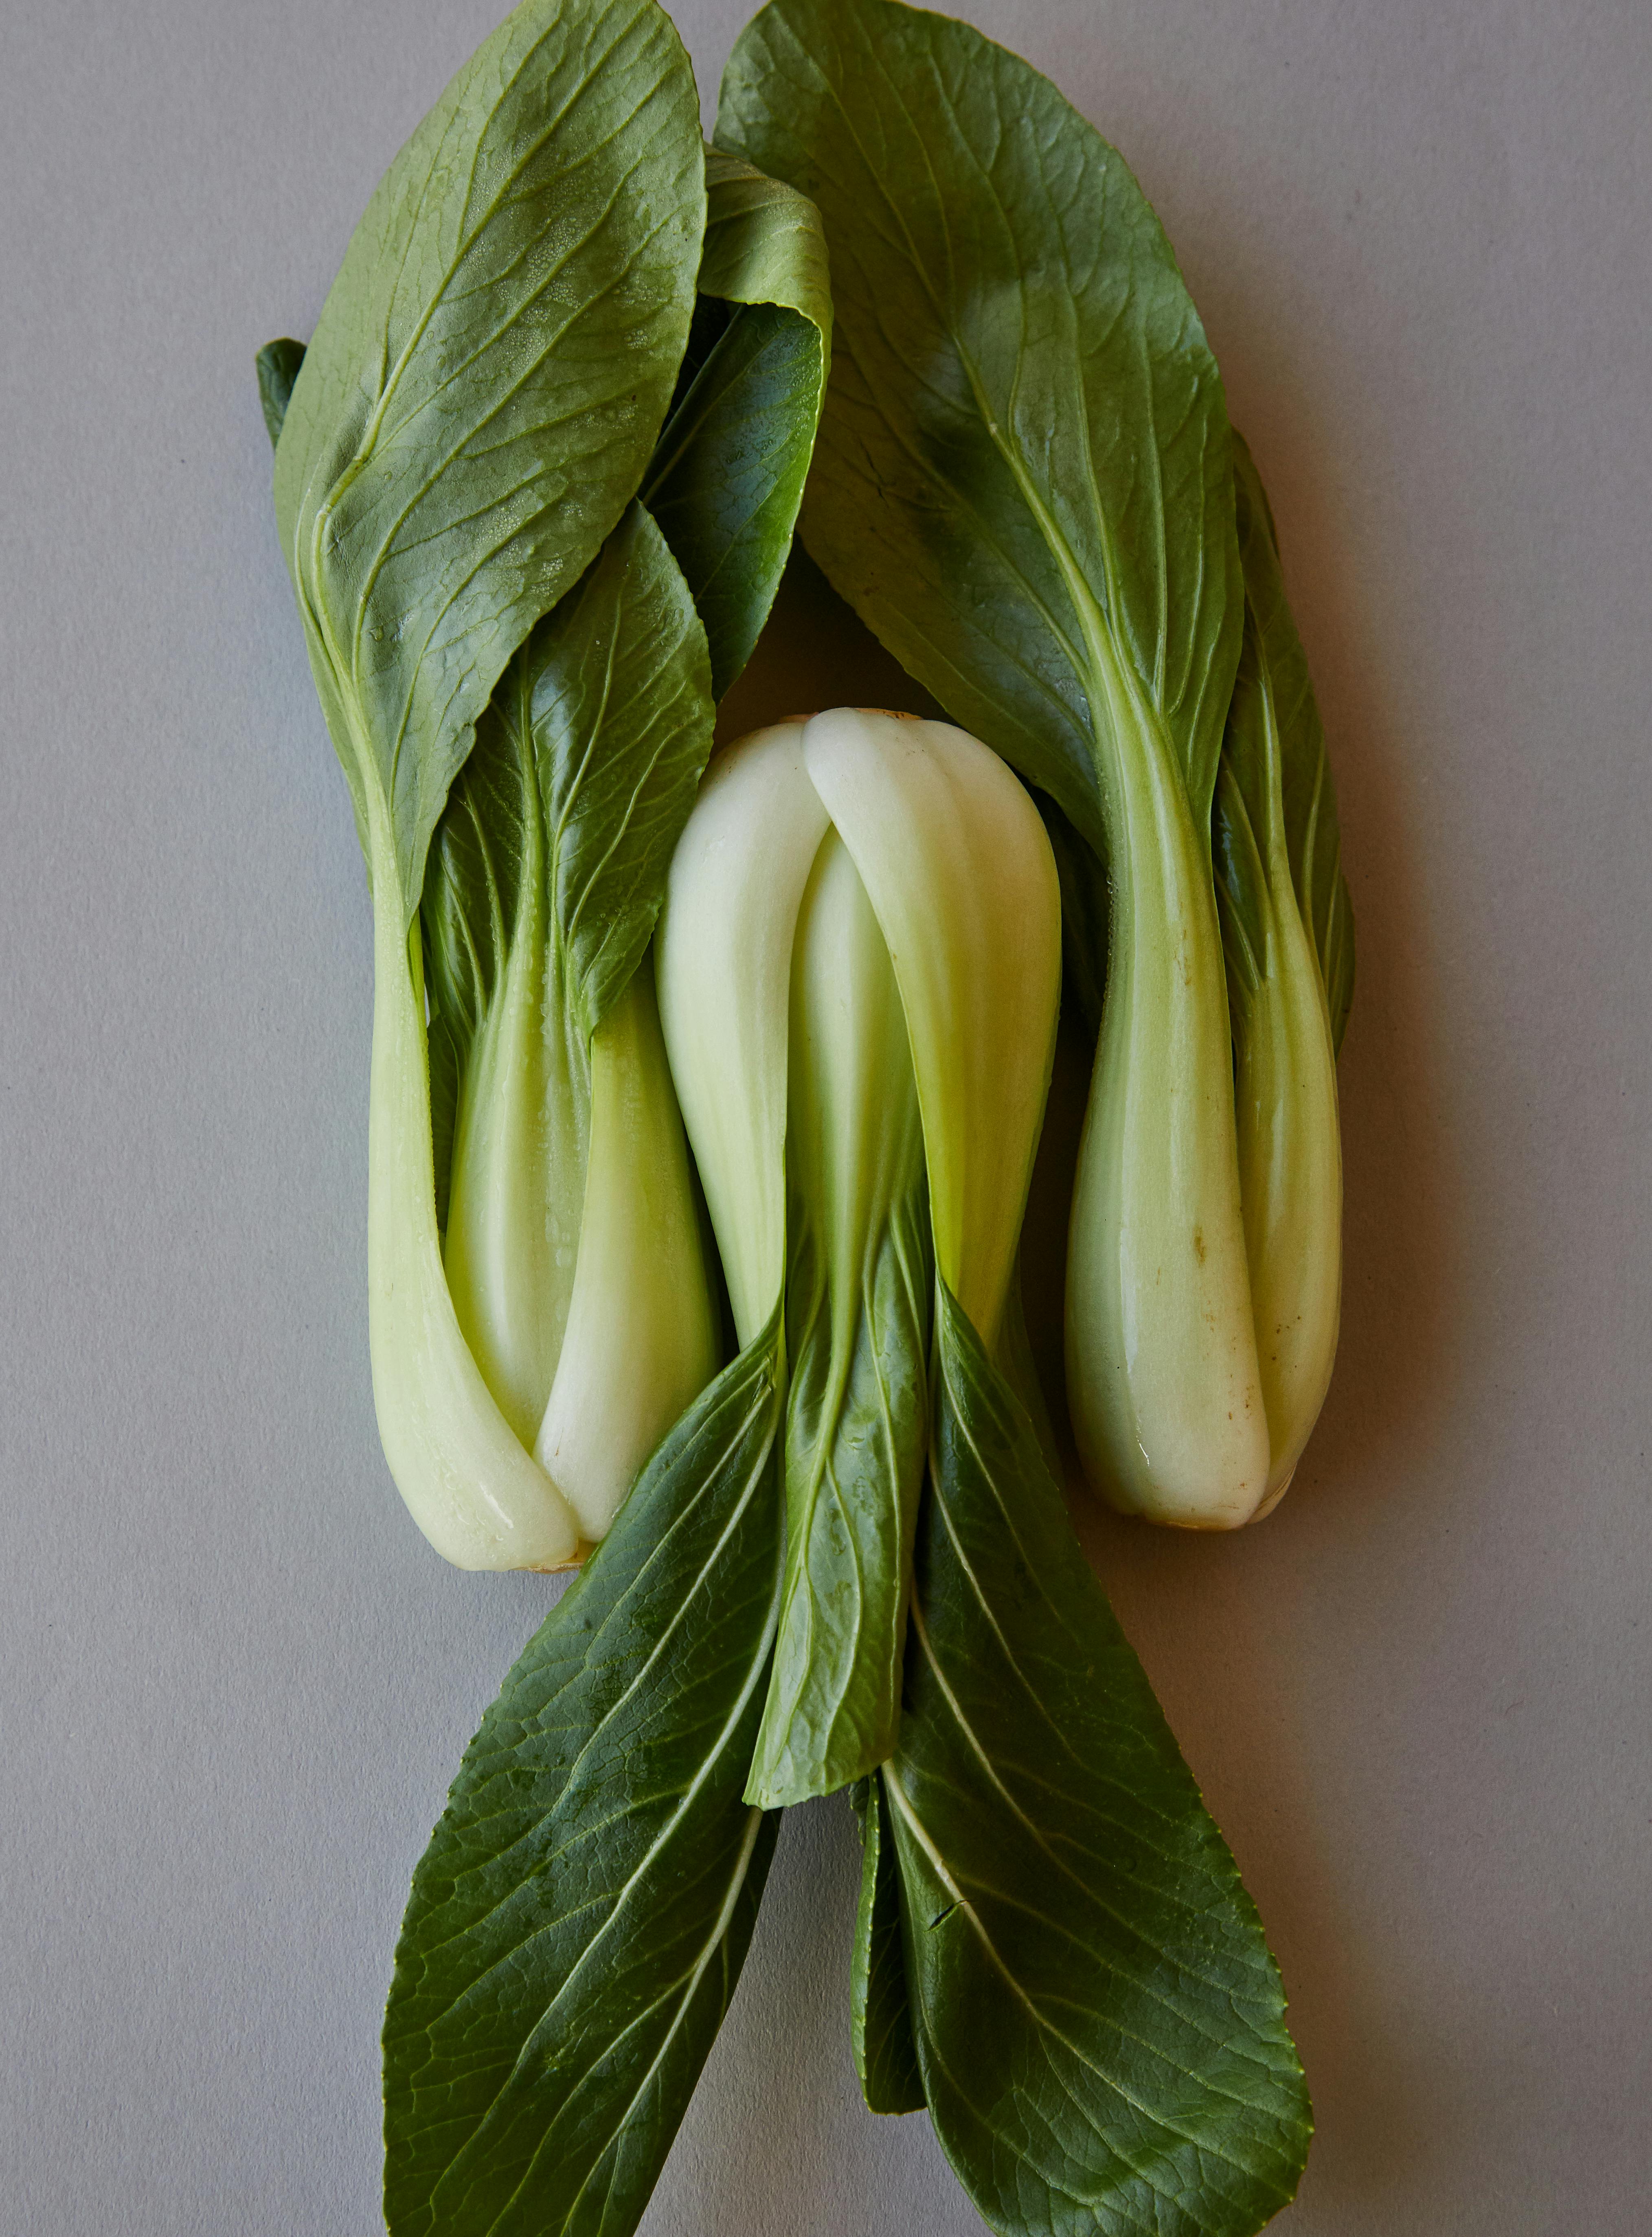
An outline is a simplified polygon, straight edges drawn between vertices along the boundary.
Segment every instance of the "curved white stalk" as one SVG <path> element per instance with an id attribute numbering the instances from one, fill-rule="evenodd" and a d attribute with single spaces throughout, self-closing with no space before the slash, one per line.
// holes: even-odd
<path id="1" fill-rule="evenodd" d="M 996 1341 L 1014 1257 L 1053 1060 L 1060 980 L 1060 892 L 1050 845 L 1033 802 L 1002 760 L 952 724 L 845 708 L 813 716 L 803 735 L 807 771 L 860 872 L 888 946 L 904 1008 L 922 1107 L 937 1267 L 988 1347 Z"/>
<path id="2" fill-rule="evenodd" d="M 717 1339 L 683 1128 L 669 1073 L 647 958 L 591 1039 L 590 1143 L 576 1274 L 555 1378 L 538 1436 L 535 1455 L 572 1509 L 586 1540 L 599 1540 L 660 1438 L 717 1370 Z"/>
<path id="3" fill-rule="evenodd" d="M 801 750 L 801 722 L 762 729 L 713 759 L 672 859 L 656 949 L 659 1007 L 673 1081 L 703 1183 L 726 1277 L 739 1344 L 743 1348 L 766 1326 L 782 1290 L 786 1249 L 785 1182 L 788 1022 L 793 940 L 804 887 L 828 826 L 827 814 L 807 776 Z"/>

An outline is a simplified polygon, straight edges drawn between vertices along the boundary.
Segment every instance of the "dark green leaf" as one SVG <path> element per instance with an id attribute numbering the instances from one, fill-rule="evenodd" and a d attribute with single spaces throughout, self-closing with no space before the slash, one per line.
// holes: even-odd
<path id="1" fill-rule="evenodd" d="M 939 1372 L 930 1492 L 921 1516 L 901 1743 L 883 1777 L 901 1873 L 906 1979 L 927 2099 L 942 2148 L 990 2227 L 1002 2234 L 1104 2229 L 1115 2237 L 1248 2237 L 1292 2197 L 1312 2133 L 1305 2085 L 1285 2025 L 1282 1987 L 1255 1912 L 1140 1669 L 1080 1551 L 1028 1424 L 949 1296 L 938 1303 Z"/>
<path id="2" fill-rule="evenodd" d="M 801 525 L 812 556 L 908 670 L 1059 805 L 1095 848 L 1106 844 L 1100 800 L 1110 754 L 1130 750 L 1122 703 L 1147 708 L 1179 764 L 1198 828 L 1206 829 L 1241 622 L 1226 419 L 1217 369 L 1161 229 L 1123 161 L 1040 75 L 965 24 L 881 0 L 774 0 L 741 35 L 724 80 L 717 136 L 816 202 L 830 253 L 836 325 L 830 389 Z"/>
<path id="3" fill-rule="evenodd" d="M 461 70 L 386 175 L 353 239 L 293 390 L 274 470 L 278 525 L 304 617 L 317 686 L 353 789 L 365 845 L 395 870 L 409 920 L 420 891 L 429 836 L 498 677 L 525 634 L 588 567 L 638 485 L 669 402 L 689 327 L 704 221 L 704 168 L 693 76 L 679 39 L 655 0 L 525 0 Z"/>
<path id="4" fill-rule="evenodd" d="M 266 344 L 257 353 L 256 365 L 261 408 L 272 446 L 279 441 L 294 380 L 305 357 L 305 345 L 289 338 L 281 338 Z"/>
<path id="5" fill-rule="evenodd" d="M 735 1986 L 757 1910 L 776 1822 L 741 1800 L 774 1633 L 780 1575 L 776 1452 L 780 1409 L 777 1318 L 685 1415 L 654 1455 L 605 1540 L 518 1662 L 466 1756 L 445 1815 L 415 1875 L 385 2023 L 386 2217 L 393 2237 L 626 2237 L 637 2226 Z"/>
<path id="6" fill-rule="evenodd" d="M 1059 1481 L 1064 1467 L 1054 1425 L 1034 1352 L 1025 1308 L 1022 1250 L 1019 1244 L 1001 1321 L 992 1356 L 994 1363 L 1032 1424 L 1047 1468 Z"/>
<path id="7" fill-rule="evenodd" d="M 1339 1046 L 1354 989 L 1354 930 L 1350 895 L 1342 871 L 1335 789 L 1304 650 L 1286 600 L 1271 509 L 1247 445 L 1233 436 L 1238 530 L 1246 588 L 1246 623 L 1244 646 L 1226 732 L 1214 837 L 1225 944 L 1237 1000 L 1254 984 L 1265 940 L 1261 913 L 1266 904 L 1266 877 L 1258 835 L 1270 828 L 1269 787 L 1278 782 L 1296 902 L 1319 960 L 1335 1046 Z M 1277 763 L 1267 748 L 1270 736 L 1278 741 Z"/>
<path id="8" fill-rule="evenodd" d="M 698 285 L 702 299 L 671 412 L 659 441 L 644 492 L 689 581 L 707 630 L 716 695 L 720 698 L 744 666 L 770 610 L 790 546 L 824 393 L 831 327 L 825 254 L 817 214 L 803 198 L 732 156 L 707 148 L 708 217 Z"/>
<path id="9" fill-rule="evenodd" d="M 862 1883 L 857 1906 L 851 1982 L 851 2027 L 856 2066 L 868 2108 L 876 2114 L 897 2115 L 922 2108 L 925 2102 L 906 1994 L 898 1877 L 880 1776 L 876 1773 L 850 1787 L 850 1798 L 860 1823 L 862 1848 Z"/>

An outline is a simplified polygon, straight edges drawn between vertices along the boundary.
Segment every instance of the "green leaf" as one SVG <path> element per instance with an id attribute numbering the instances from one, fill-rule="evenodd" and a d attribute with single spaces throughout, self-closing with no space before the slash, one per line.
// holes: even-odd
<path id="1" fill-rule="evenodd" d="M 812 199 L 820 210 L 830 256 L 836 322 L 830 390 L 802 523 L 806 543 L 840 593 L 961 723 L 999 749 L 1099 847 L 1098 762 L 1119 720 L 1109 670 L 1163 722 L 1198 820 L 1206 822 L 1240 628 L 1226 424 L 1218 373 L 1163 233 L 1122 159 L 1031 67 L 962 23 L 880 0 L 772 0 L 738 39 L 724 79 L 717 137 Z"/>
<path id="2" fill-rule="evenodd" d="M 814 326 L 823 344 L 830 343 L 831 308 L 828 253 L 818 211 L 808 199 L 778 179 L 770 177 L 737 155 L 709 145 L 705 150 L 708 209 L 698 286 L 702 293 L 735 304 L 767 304 L 789 308 Z"/>
<path id="3" fill-rule="evenodd" d="M 710 641 L 715 692 L 721 698 L 745 665 L 772 604 L 790 546 L 824 395 L 829 352 L 830 308 L 824 245 L 817 214 L 805 199 L 736 158 L 708 147 L 705 155 L 709 202 L 695 325 L 671 408 L 644 492 L 694 592 Z"/>
<path id="4" fill-rule="evenodd" d="M 633 502 L 591 568 L 517 654 L 478 726 L 477 744 L 455 782 L 428 857 L 422 919 L 432 970 L 433 1111 L 454 1079 L 450 1163 L 436 1167 L 446 1233 L 446 1269 L 460 1322 L 508 1420 L 531 1448 L 552 1388 L 573 1290 L 590 1119 L 590 1041 L 630 982 L 654 930 L 670 861 L 710 751 L 714 716 L 704 636 L 683 577 L 645 508 Z"/>
<path id="5" fill-rule="evenodd" d="M 257 353 L 256 365 L 261 408 L 272 446 L 278 444 L 294 385 L 306 353 L 304 345 L 288 337 L 268 342 Z"/>
<path id="6" fill-rule="evenodd" d="M 1237 520 L 1247 603 L 1246 639 L 1225 737 L 1224 768 L 1233 782 L 1218 791 L 1215 841 L 1230 976 L 1241 993 L 1254 987 L 1265 943 L 1265 835 L 1274 813 L 1281 815 L 1297 906 L 1318 956 L 1335 1047 L 1339 1048 L 1354 989 L 1354 928 L 1350 895 L 1340 866 L 1340 838 L 1334 785 L 1305 652 L 1286 600 L 1272 511 L 1248 448 L 1235 432 L 1233 441 Z M 1265 749 L 1270 719 L 1278 739 L 1279 764 L 1272 771 Z"/>
<path id="7" fill-rule="evenodd" d="M 902 1739 L 883 1778 L 900 1869 L 906 1980 L 925 2093 L 942 2148 L 990 2227 L 1002 2234 L 1105 2229 L 1119 2237 L 1248 2237 L 1292 2196 L 1312 2132 L 1306 2090 L 1284 2021 L 1283 1990 L 1252 1904 L 1076 1540 L 1027 1420 L 944 1288 L 937 1305 L 939 1366 L 930 1488 L 920 1521 Z"/>
<path id="8" fill-rule="evenodd" d="M 585 571 L 638 486 L 667 408 L 688 333 L 705 206 L 697 96 L 686 53 L 656 0 L 526 0 L 463 68 L 387 173 L 353 239 L 293 389 L 275 462 L 277 521 L 302 612 L 319 692 L 353 792 L 373 874 L 393 868 L 409 922 L 420 892 L 429 837 L 499 676 L 530 628 Z"/>
<path id="9" fill-rule="evenodd" d="M 823 841 L 800 908 L 792 960 L 787 1148 L 789 1195 L 786 1328 L 790 1372 L 786 1430 L 787 1568 L 773 1674 L 748 1787 L 749 1798 L 771 1807 L 836 1790 L 876 1767 L 890 1752 L 897 1731 L 912 1541 L 928 1442 L 927 1360 L 933 1267 L 922 1127 L 904 1013 L 884 940 L 852 860 L 836 834 Z"/>
<path id="10" fill-rule="evenodd" d="M 776 1463 L 780 1366 L 778 1317 L 691 1409 L 654 1456 L 603 1542 L 515 1666 L 466 1754 L 445 1814 L 415 1874 L 385 2022 L 386 2217 L 392 2237 L 626 2237 L 637 2226 L 737 1980 L 771 1850 L 776 1821 L 741 1800 L 774 1633 L 780 1573 Z"/>
<path id="11" fill-rule="evenodd" d="M 868 2108 L 877 2114 L 897 2115 L 922 2108 L 925 2102 L 905 1987 L 898 1875 L 880 1777 L 875 1774 L 853 1785 L 849 1794 L 861 1826 L 862 1871 L 857 1907 L 851 1979 L 851 2028 L 856 2067 Z"/>

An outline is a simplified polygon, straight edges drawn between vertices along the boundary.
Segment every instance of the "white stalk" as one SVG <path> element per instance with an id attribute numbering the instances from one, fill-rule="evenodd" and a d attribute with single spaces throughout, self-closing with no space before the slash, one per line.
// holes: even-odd
<path id="1" fill-rule="evenodd" d="M 1060 979 L 1060 891 L 1053 857 L 1037 809 L 1005 763 L 978 741 L 950 724 L 844 708 L 812 717 L 803 736 L 808 773 L 857 868 L 885 937 L 904 1008 L 922 1108 L 937 1267 L 987 1346 L 995 1344 L 1005 1304 L 1053 1061 Z"/>
<path id="2" fill-rule="evenodd" d="M 786 1238 L 785 1147 L 789 1006 L 793 941 L 803 890 L 828 826 L 827 815 L 804 771 L 801 723 L 763 729 L 714 757 L 672 859 L 657 944 L 659 1008 L 673 1082 L 698 1167 L 724 1269 L 739 1343 L 743 1348 L 767 1325 L 784 1280 Z"/>
<path id="3" fill-rule="evenodd" d="M 1067 1395 L 1085 1472 L 1113 1505 L 1162 1522 L 1205 1528 L 1235 1528 L 1251 1520 L 1268 1488 L 1270 1440 L 1257 1354 L 1240 1198 L 1226 974 L 1211 870 L 1162 723 L 1126 683 L 1107 646 L 1093 643 L 1102 685 L 1098 716 L 1112 855 L 1111 942 L 1102 1024 L 1081 1144 L 1071 1221 L 1067 1314 Z"/>
<path id="4" fill-rule="evenodd" d="M 572 1508 L 586 1540 L 599 1541 L 661 1437 L 717 1371 L 718 1344 L 683 1129 L 667 1067 L 650 961 L 645 957 L 616 1006 L 591 1039 L 590 1139 L 576 1276 L 554 1381 L 538 1436 L 535 1455 Z"/>
<path id="5" fill-rule="evenodd" d="M 380 811 L 372 816 L 375 987 L 369 1120 L 369 1332 L 375 1402 L 386 1461 L 413 1516 L 436 1551 L 459 1567 L 551 1569 L 565 1565 L 576 1551 L 578 1530 L 573 1514 L 512 1430 L 488 1389 L 459 1328 L 444 1270 L 435 1211 L 422 973 L 416 933 L 411 940 L 402 916 L 392 843 Z"/>

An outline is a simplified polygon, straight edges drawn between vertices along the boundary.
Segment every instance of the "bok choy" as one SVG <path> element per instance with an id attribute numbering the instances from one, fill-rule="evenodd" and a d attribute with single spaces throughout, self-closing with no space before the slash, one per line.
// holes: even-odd
<path id="1" fill-rule="evenodd" d="M 783 1305 L 787 1567 L 775 1663 L 748 1792 L 769 1806 L 843 1787 L 885 1760 L 897 1732 L 911 1547 L 930 1427 L 927 1366 L 936 1277 L 989 1345 L 1003 1322 L 1053 1050 L 1059 978 L 1059 893 L 1047 841 L 1029 799 L 994 755 L 951 726 L 843 709 L 759 732 L 714 763 L 673 859 L 657 967 L 667 1046 L 744 1343 Z"/>
<path id="2" fill-rule="evenodd" d="M 740 1975 L 783 1805 L 849 1788 L 863 1839 L 849 2003 L 856 2071 L 875 2111 L 928 2110 L 950 2163 L 993 2230 L 1246 2237 L 1292 2194 L 1311 2127 L 1278 1972 L 1231 1858 L 1070 1528 L 1021 1316 L 1020 1235 L 1066 980 L 1099 1037 L 1073 1217 L 1067 1358 L 1080 1454 L 1109 1498 L 1160 1520 L 1228 1526 L 1265 1511 L 1289 1481 L 1331 1375 L 1341 1278 L 1335 1054 L 1351 989 L 1352 932 L 1325 751 L 1262 492 L 1165 239 L 1120 160 L 1040 77 L 969 30 L 882 0 L 773 0 L 736 44 L 709 148 L 686 54 L 656 0 L 522 0 L 397 156 L 356 232 L 310 345 L 271 343 L 258 360 L 282 546 L 368 868 L 376 965 L 368 1164 L 370 1338 L 380 1429 L 393 1477 L 432 1544 L 464 1567 L 580 1566 L 484 1718 L 413 1879 L 384 2021 L 386 2219 L 393 2237 L 631 2237 Z M 768 617 L 800 511 L 815 553 L 881 636 L 964 725 L 844 708 L 775 723 L 710 758 L 714 718 Z"/>
<path id="3" fill-rule="evenodd" d="M 600 1542 L 506 1680 L 414 1878 L 385 2021 L 386 2221 L 403 2233 L 635 2227 L 738 1974 L 773 1840 L 773 1822 L 743 1800 L 778 1605 L 780 1521 L 772 1455 L 780 1396 L 760 1348 L 717 1374 L 721 1349 L 697 1196 L 661 1039 L 649 949 L 669 862 L 710 749 L 716 696 L 739 673 L 771 604 L 790 541 L 826 377 L 830 324 L 818 221 L 792 190 L 703 145 L 688 59 L 654 0 L 527 0 L 466 66 L 391 168 L 354 239 L 309 349 L 285 340 L 260 353 L 260 392 L 275 447 L 276 512 L 324 710 L 352 789 L 373 892 L 376 991 L 369 1149 L 370 1332 L 380 1431 L 393 1475 L 426 1534 L 462 1567 L 552 1567 Z"/>
<path id="4" fill-rule="evenodd" d="M 1265 943 L 1254 902 L 1280 887 L 1229 848 L 1226 956 L 1212 835 L 1225 733 L 1236 785 L 1260 769 L 1246 704 L 1229 720 L 1245 629 L 1246 582 L 1235 526 L 1234 454 L 1218 370 L 1163 232 L 1120 155 L 1032 69 L 966 26 L 885 0 L 772 0 L 740 38 L 724 82 L 718 137 L 807 194 L 821 208 L 833 266 L 838 337 L 827 412 L 802 520 L 804 538 L 834 584 L 914 675 L 1047 795 L 1061 844 L 1079 994 L 1101 993 L 1099 1037 L 1072 1213 L 1067 1308 L 1067 1397 L 1086 1472 L 1115 1504 L 1162 1521 L 1226 1528 L 1248 1521 L 1280 1492 L 1323 1396 L 1335 1332 L 1339 1206 L 1335 1098 L 1309 1028 L 1317 1006 L 1345 1005 L 1348 920 L 1329 783 L 1282 809 L 1298 848 L 1310 817 L 1319 936 L 1336 924 L 1340 958 L 1290 949 L 1291 986 L 1231 1016 L 1227 978 L 1286 967 L 1286 946 Z M 1280 1157 L 1318 1177 L 1281 1192 Z M 1289 749 L 1281 764 L 1288 789 L 1312 756 Z M 1259 942 L 1247 963 L 1233 945 L 1241 921 Z M 1247 1109 L 1242 1145 L 1235 1099 L 1236 1051 Z"/>
<path id="5" fill-rule="evenodd" d="M 739 160 L 702 148 L 688 58 L 654 0 L 558 7 L 528 0 L 474 56 L 393 165 L 357 232 L 308 350 L 282 341 L 260 355 L 261 393 L 276 447 L 276 511 L 321 700 L 353 791 L 373 895 L 376 995 L 369 1151 L 369 1323 L 380 1428 L 393 1477 L 431 1542 L 461 1567 L 558 1567 L 600 1536 L 658 1438 L 716 1370 L 720 1347 L 696 1198 L 644 957 L 662 895 L 664 868 L 710 749 L 715 703 L 756 642 L 789 547 L 825 378 L 829 326 L 818 223 L 806 202 Z"/>

